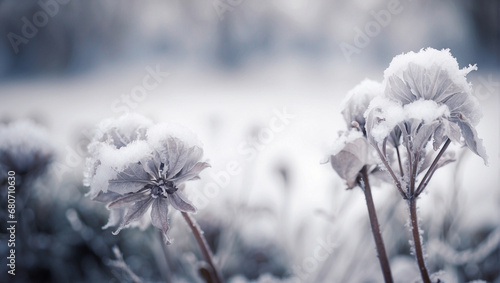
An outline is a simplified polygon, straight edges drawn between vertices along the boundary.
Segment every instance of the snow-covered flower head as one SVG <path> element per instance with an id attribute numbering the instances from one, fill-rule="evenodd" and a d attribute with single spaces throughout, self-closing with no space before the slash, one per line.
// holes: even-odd
<path id="1" fill-rule="evenodd" d="M 4 182 L 8 171 L 13 171 L 20 177 L 25 179 L 21 181 L 33 180 L 45 171 L 53 160 L 55 154 L 55 150 L 50 138 L 46 130 L 33 122 L 29 120 L 23 120 L 5 124 L 0 124 L 0 185 Z"/>
<path id="2" fill-rule="evenodd" d="M 364 132 L 365 130 L 365 123 L 366 123 L 364 115 L 371 101 L 377 96 L 382 95 L 383 91 L 382 84 L 378 82 L 369 79 L 365 79 L 359 84 L 351 90 L 348 93 L 346 97 L 341 106 L 343 112 L 341 112 L 348 127 L 349 128 L 353 127 L 360 129 Z"/>
<path id="3" fill-rule="evenodd" d="M 374 100 L 366 114 L 367 122 L 366 127 L 371 143 L 380 144 L 398 127 L 401 131 L 404 139 L 412 138 L 413 147 L 418 151 L 425 146 L 428 140 L 433 137 L 434 141 L 433 146 L 436 151 L 447 138 L 460 143 L 462 138 L 467 147 L 487 161 L 487 157 L 482 142 L 478 137 L 474 127 L 479 122 L 481 115 L 478 102 L 472 95 L 471 87 L 465 77 L 470 71 L 478 69 L 475 65 L 460 69 L 457 62 L 448 49 L 439 50 L 428 48 L 415 53 L 411 52 L 396 56 L 384 73 L 384 92 L 385 96 Z"/>
<path id="4" fill-rule="evenodd" d="M 195 212 L 196 208 L 191 204 L 183 194 L 186 181 L 198 179 L 201 171 L 210 165 L 202 161 L 203 151 L 200 143 L 194 134 L 179 126 L 164 124 L 149 126 L 143 136 L 137 134 L 144 124 L 140 123 L 131 123 L 131 129 L 119 129 L 120 135 L 128 131 L 131 135 L 120 138 L 127 143 L 120 143 L 119 147 L 108 139 L 95 139 L 89 146 L 92 161 L 87 164 L 94 167 L 87 172 L 94 172 L 89 181 L 91 189 L 89 193 L 94 200 L 108 203 L 107 207 L 112 211 L 109 222 L 105 227 L 119 225 L 116 233 L 127 226 L 143 219 L 150 207 L 152 224 L 163 232 L 166 242 L 170 243 L 167 233 L 169 229 L 168 216 L 169 205 L 180 211 L 187 212 Z M 116 127 L 109 127 L 114 133 L 116 133 Z M 100 136 L 113 136 L 109 132 Z"/>
<path id="5" fill-rule="evenodd" d="M 345 180 L 348 189 L 352 189 L 358 184 L 359 178 L 359 173 L 365 165 L 375 165 L 376 161 L 373 157 L 373 151 L 366 138 L 365 125 L 366 121 L 364 115 L 371 101 L 382 94 L 382 84 L 372 80 L 366 79 L 349 91 L 345 99 L 342 103 L 342 111 L 348 130 L 340 132 L 339 137 L 334 143 L 329 153 L 329 160 L 333 168 L 341 178 Z M 376 169 L 374 166 L 371 170 Z"/>

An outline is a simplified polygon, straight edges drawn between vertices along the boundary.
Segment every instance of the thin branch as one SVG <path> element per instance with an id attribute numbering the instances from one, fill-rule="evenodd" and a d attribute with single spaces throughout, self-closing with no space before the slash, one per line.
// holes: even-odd
<path id="1" fill-rule="evenodd" d="M 222 283 L 222 277 L 216 267 L 213 259 L 213 255 L 203 234 L 200 228 L 195 219 L 191 217 L 188 213 L 182 211 L 181 213 L 191 229 L 200 248 L 207 262 L 212 270 L 211 271 L 212 279 L 217 283 Z"/>
<path id="2" fill-rule="evenodd" d="M 434 172 L 437 168 L 438 162 L 444 153 L 451 142 L 452 141 L 448 138 L 438 154 L 429 168 L 426 173 L 424 177 L 420 183 L 416 191 L 416 197 L 418 197 L 423 191 L 429 182 Z"/>
<path id="3" fill-rule="evenodd" d="M 382 270 L 384 277 L 385 283 L 393 283 L 392 275 L 389 263 L 380 229 L 375 207 L 374 204 L 368 177 L 367 166 L 364 166 L 361 172 L 361 176 L 364 184 L 364 190 L 367 207 L 371 226 L 373 235 L 375 242 L 379 260 Z"/>

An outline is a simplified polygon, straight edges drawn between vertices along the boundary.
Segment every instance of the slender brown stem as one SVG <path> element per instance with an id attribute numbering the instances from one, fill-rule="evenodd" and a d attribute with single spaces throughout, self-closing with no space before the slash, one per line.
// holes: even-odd
<path id="1" fill-rule="evenodd" d="M 437 167 L 438 162 L 444 153 L 451 142 L 451 140 L 447 139 L 445 143 L 436 157 L 424 176 L 417 189 L 415 195 L 418 196 L 421 194 L 429 182 L 429 181 Z"/>
<path id="2" fill-rule="evenodd" d="M 379 260 L 382 270 L 384 277 L 386 283 L 392 283 L 393 281 L 390 267 L 384 244 L 379 225 L 374 204 L 368 177 L 367 166 L 364 166 L 361 172 L 361 176 L 364 184 L 364 190 L 367 207 L 371 226 L 373 235 L 375 242 Z"/>
<path id="3" fill-rule="evenodd" d="M 223 283 L 222 278 L 218 270 L 215 265 L 213 258 L 213 255 L 200 228 L 195 219 L 185 212 L 181 212 L 188 225 L 191 229 L 207 263 L 208 263 L 212 270 L 211 274 L 215 283 Z"/>
<path id="4" fill-rule="evenodd" d="M 422 279 L 424 283 L 431 283 L 431 282 L 425 263 L 424 259 L 422 242 L 421 242 L 419 230 L 417 213 L 416 198 L 411 198 L 409 201 L 409 206 L 411 223 L 413 240 L 414 240 L 414 244 L 415 254 L 421 275 Z"/>
<path id="5" fill-rule="evenodd" d="M 394 181 L 399 192 L 403 198 L 403 199 L 407 199 L 408 198 L 404 192 L 400 181 L 395 174 L 388 162 L 386 158 L 381 151 L 378 146 L 374 146 L 376 150 L 384 165 L 392 177 Z"/>

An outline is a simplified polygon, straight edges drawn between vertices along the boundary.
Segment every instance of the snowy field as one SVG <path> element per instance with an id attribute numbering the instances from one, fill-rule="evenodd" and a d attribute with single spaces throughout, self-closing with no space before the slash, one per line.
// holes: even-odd
<path id="1" fill-rule="evenodd" d="M 82 195 L 88 190 L 82 187 L 85 149 L 94 128 L 102 119 L 119 116 L 128 111 L 139 113 L 157 122 L 178 122 L 193 130 L 204 144 L 204 156 L 213 166 L 201 174 L 202 181 L 189 183 L 187 193 L 199 209 L 197 216 L 202 226 L 209 227 L 213 222 L 227 230 L 216 243 L 215 252 L 220 259 L 224 274 L 235 282 L 244 282 L 266 272 L 284 279 L 296 274 L 305 282 L 378 282 L 382 280 L 370 231 L 362 190 L 346 191 L 344 181 L 337 176 L 329 164 L 322 164 L 337 133 L 345 127 L 340 111 L 340 104 L 348 90 L 366 77 L 380 81 L 386 66 L 364 67 L 306 68 L 293 61 L 275 67 L 255 68 L 233 73 L 219 72 L 186 66 L 171 66 L 166 59 L 114 67 L 103 68 L 81 75 L 30 80 L 20 79 L 0 84 L 0 117 L 6 121 L 31 118 L 46 127 L 57 148 L 56 167 L 50 171 L 52 178 L 44 184 L 39 197 L 47 205 L 67 201 L 66 218 L 75 230 L 73 212 L 78 211 L 80 220 L 88 225 L 90 214 L 81 209 L 98 206 Z M 458 250 L 473 250 L 486 239 L 489 233 L 500 233 L 500 163 L 500 91 L 498 70 L 480 70 L 469 75 L 484 114 L 477 128 L 489 156 L 489 165 L 485 166 L 479 157 L 452 144 L 461 160 L 437 171 L 419 204 L 429 263 L 434 271 L 444 270 L 453 278 L 482 278 L 495 275 L 498 283 L 500 255 L 498 245 L 487 251 L 479 261 L 466 264 L 453 264 L 436 253 L 441 241 Z M 407 209 L 392 186 L 374 187 L 374 196 L 396 281 L 405 283 L 410 273 L 417 280 L 419 275 L 406 242 L 410 234 L 405 226 Z M 261 267 L 245 275 L 234 264 L 246 253 L 229 251 L 237 245 L 263 248 L 274 247 L 280 251 L 264 253 L 265 265 L 278 265 L 282 268 Z M 157 271 L 150 267 L 145 269 L 129 252 L 124 243 L 121 248 L 131 267 L 138 275 L 160 281 Z M 335 246 L 325 259 L 316 261 L 316 265 L 309 266 L 305 259 L 312 257 L 318 244 L 329 237 L 334 238 Z M 144 86 L 144 78 L 157 68 L 162 72 L 149 90 L 139 96 L 130 95 L 137 86 Z M 172 236 L 180 244 L 177 250 L 185 247 L 179 214 L 173 214 Z M 91 227 L 94 235 L 111 234 L 111 229 L 101 231 L 99 224 Z M 104 222 L 108 213 L 100 206 L 98 213 Z M 124 232 L 138 237 L 138 229 L 134 228 Z M 496 84 L 484 85 L 490 77 Z M 444 226 L 452 235 L 443 235 Z M 173 279 L 183 273 L 173 271 Z M 459 62 L 461 67 L 470 62 Z M 235 234 L 242 235 L 237 242 Z"/>

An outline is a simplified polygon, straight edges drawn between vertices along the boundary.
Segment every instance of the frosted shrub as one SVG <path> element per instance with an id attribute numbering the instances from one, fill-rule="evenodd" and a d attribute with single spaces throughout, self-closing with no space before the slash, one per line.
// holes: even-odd
<path id="1" fill-rule="evenodd" d="M 12 171 L 16 174 L 16 182 L 22 186 L 26 185 L 40 176 L 47 170 L 54 158 L 55 150 L 47 131 L 30 120 L 22 120 L 6 124 L 0 124 L 0 174 L 5 174 L 5 176 L 0 175 L 0 185 L 7 181 L 7 172 Z"/>
<path id="2" fill-rule="evenodd" d="M 199 173 L 210 165 L 206 162 L 202 161 L 203 151 L 201 144 L 193 133 L 182 127 L 174 125 L 162 124 L 155 125 L 150 121 L 135 114 L 129 114 L 122 117 L 103 121 L 99 126 L 95 137 L 89 145 L 90 156 L 87 161 L 88 167 L 85 174 L 85 184 L 90 186 L 89 196 L 94 200 L 107 203 L 107 208 L 111 210 L 109 222 L 105 227 L 118 225 L 118 229 L 113 234 L 117 234 L 122 229 L 134 224 L 141 226 L 147 225 L 147 215 L 149 210 L 151 223 L 162 232 L 165 243 L 170 245 L 171 241 L 168 236 L 169 224 L 168 211 L 170 207 L 180 211 L 192 230 L 213 272 L 212 277 L 217 281 L 221 280 L 212 262 L 212 255 L 195 220 L 187 213 L 197 211 L 183 193 L 187 181 L 199 179 Z"/>
<path id="3" fill-rule="evenodd" d="M 471 85 L 467 82 L 466 75 L 470 72 L 477 69 L 476 65 L 460 69 L 456 60 L 447 49 L 439 50 L 428 48 L 416 53 L 412 52 L 396 56 L 384 73 L 384 80 L 381 84 L 365 81 L 349 93 L 343 111 L 344 118 L 352 130 L 343 133 L 336 143 L 330 160 L 335 171 L 345 180 L 349 188 L 359 186 L 364 189 L 375 239 L 386 282 L 392 282 L 389 269 L 385 271 L 382 252 L 383 244 L 382 238 L 377 236 L 378 225 L 374 208 L 370 208 L 371 195 L 367 175 L 376 173 L 380 162 L 385 167 L 402 198 L 408 203 L 415 256 L 424 282 L 432 282 L 425 265 L 421 234 L 418 223 L 416 202 L 437 169 L 454 160 L 454 154 L 445 152 L 451 142 L 462 144 L 479 156 L 487 163 L 486 151 L 475 129 L 481 117 L 478 101 L 472 96 Z M 379 157 L 378 161 L 373 161 L 372 151 Z M 369 143 L 372 147 L 367 147 L 364 143 Z M 365 111 L 361 118 L 360 111 Z"/>

